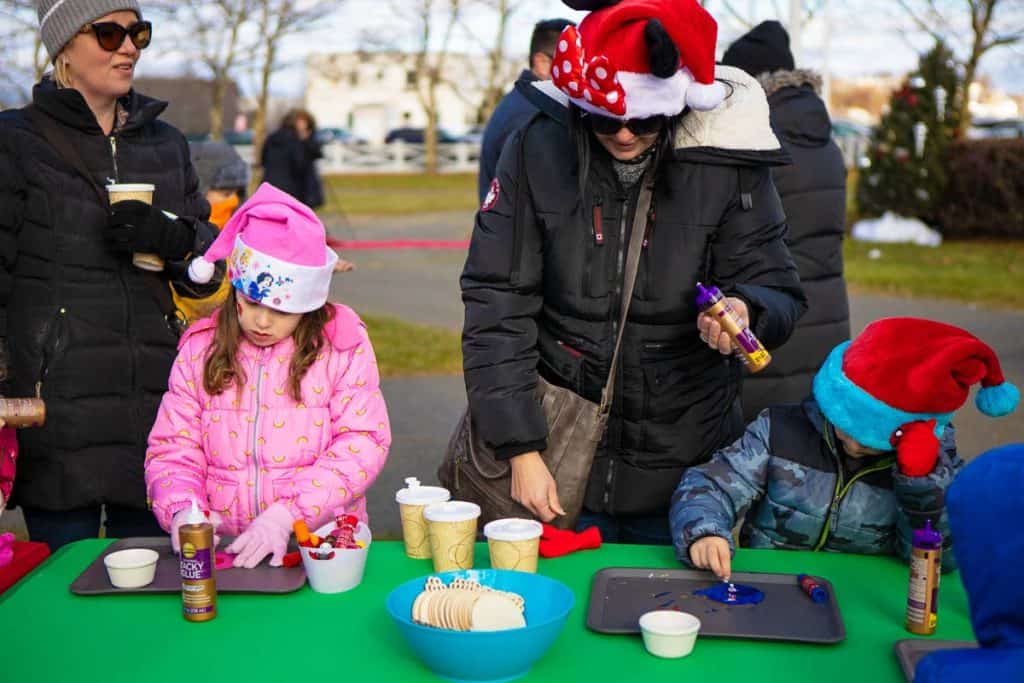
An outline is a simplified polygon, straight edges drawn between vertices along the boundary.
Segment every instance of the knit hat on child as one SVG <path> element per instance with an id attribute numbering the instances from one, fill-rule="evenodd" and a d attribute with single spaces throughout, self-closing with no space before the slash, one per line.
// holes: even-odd
<path id="1" fill-rule="evenodd" d="M 963 329 L 934 321 L 911 318 L 888 318 L 872 322 L 854 341 L 841 343 L 829 355 L 813 381 L 813 394 L 826 418 L 835 426 L 863 445 L 880 450 L 896 449 L 901 468 L 909 476 L 921 476 L 931 471 L 938 454 L 938 440 L 955 411 L 967 400 L 971 385 L 981 383 L 975 402 L 981 412 L 994 418 L 1013 412 L 1020 400 L 1020 391 L 1012 384 L 1005 381 L 996 355 L 989 346 Z"/>
<path id="2" fill-rule="evenodd" d="M 326 245 L 326 229 L 312 210 L 288 194 L 264 182 L 253 195 L 235 213 L 203 256 L 194 259 L 189 268 L 190 279 L 198 283 L 208 282 L 212 278 L 215 262 L 230 257 L 228 275 L 233 286 L 251 299 L 270 308 L 287 313 L 307 313 L 318 309 L 326 303 L 337 254 Z"/>

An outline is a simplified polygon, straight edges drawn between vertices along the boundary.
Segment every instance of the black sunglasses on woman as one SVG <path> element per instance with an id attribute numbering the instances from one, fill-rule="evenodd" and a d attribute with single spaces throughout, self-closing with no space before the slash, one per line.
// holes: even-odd
<path id="1" fill-rule="evenodd" d="M 142 50 L 148 47 L 152 38 L 152 24 L 148 21 L 139 21 L 127 27 L 115 22 L 102 22 L 92 23 L 83 28 L 82 33 L 93 32 L 100 47 L 104 50 L 110 52 L 115 52 L 121 48 L 127 35 L 138 50 Z"/>

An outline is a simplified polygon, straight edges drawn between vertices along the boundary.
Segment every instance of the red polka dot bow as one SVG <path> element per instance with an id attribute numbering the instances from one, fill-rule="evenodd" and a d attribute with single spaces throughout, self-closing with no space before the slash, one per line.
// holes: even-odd
<path id="1" fill-rule="evenodd" d="M 568 26 L 563 30 L 555 51 L 552 69 L 552 75 L 555 85 L 573 99 L 581 99 L 595 107 L 601 108 L 614 115 L 624 116 L 626 112 L 625 92 L 619 81 L 616 69 L 612 67 L 607 57 L 600 55 L 587 61 L 577 29 L 573 26 Z"/>

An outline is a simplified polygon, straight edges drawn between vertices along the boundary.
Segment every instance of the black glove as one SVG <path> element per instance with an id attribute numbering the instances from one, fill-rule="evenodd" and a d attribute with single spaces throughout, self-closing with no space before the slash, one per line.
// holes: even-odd
<path id="1" fill-rule="evenodd" d="M 141 201 L 127 200 L 113 203 L 108 223 L 107 238 L 113 250 L 120 252 L 155 253 L 165 259 L 182 259 L 192 250 L 194 239 L 194 230 L 183 221 L 171 219 L 160 210 Z"/>

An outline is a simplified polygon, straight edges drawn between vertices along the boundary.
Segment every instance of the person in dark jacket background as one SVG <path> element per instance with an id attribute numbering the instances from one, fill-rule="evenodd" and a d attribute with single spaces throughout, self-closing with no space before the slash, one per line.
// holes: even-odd
<path id="1" fill-rule="evenodd" d="M 134 67 L 153 32 L 135 0 L 36 0 L 41 36 L 55 69 L 34 87 L 32 106 L 0 113 L 0 336 L 8 349 L 4 396 L 31 396 L 39 389 L 47 407 L 46 425 L 19 433 L 21 449 L 13 502 L 22 506 L 30 535 L 55 549 L 68 542 L 97 535 L 104 504 L 108 537 L 147 536 L 158 530 L 146 505 L 143 471 L 146 443 L 176 353 L 177 333 L 169 318 L 172 305 L 168 281 L 180 292 L 200 297 L 218 288 L 217 279 L 200 288 L 186 274 L 188 255 L 203 252 L 215 236 L 182 133 L 157 119 L 167 105 L 132 91 Z M 154 202 L 121 201 L 108 208 L 103 186 L 109 182 L 155 184 Z M 167 264 L 158 275 L 132 266 L 133 252 L 157 253 Z"/>
<path id="2" fill-rule="evenodd" d="M 307 110 L 293 109 L 286 114 L 278 130 L 267 137 L 262 150 L 261 163 L 263 170 L 263 180 L 286 192 L 311 208 L 316 209 L 324 204 L 323 188 L 315 163 L 322 155 L 321 144 L 316 140 L 316 121 Z"/>
<path id="3" fill-rule="evenodd" d="M 769 349 L 785 342 L 804 305 L 796 271 L 783 240 L 786 225 L 769 167 L 787 160 L 769 127 L 766 101 L 755 81 L 740 70 L 722 67 L 715 81 L 715 21 L 693 0 L 626 0 L 590 13 L 578 29 L 567 27 L 556 48 L 554 80 L 532 85 L 565 104 L 561 117 L 536 116 L 507 143 L 492 190 L 477 215 L 461 285 L 466 312 L 463 333 L 464 373 L 473 427 L 498 458 L 512 463 L 511 496 L 545 522 L 563 513 L 553 478 L 539 454 L 547 447 L 548 428 L 536 395 L 538 376 L 597 403 L 607 378 L 619 321 L 624 259 L 641 184 L 647 172 L 654 177 L 653 205 L 622 347 L 622 358 L 607 430 L 592 469 L 580 525 L 596 524 L 609 542 L 670 543 L 667 505 L 685 467 L 702 462 L 743 432 L 738 390 L 742 370 L 729 341 L 695 306 L 697 280 L 718 285 Z M 583 44 L 594 82 L 579 78 L 583 65 L 576 34 Z M 618 80 L 602 56 L 623 70 Z"/>
<path id="4" fill-rule="evenodd" d="M 786 241 L 795 261 L 808 302 L 808 309 L 788 342 L 773 353 L 773 362 L 764 370 L 743 380 L 743 408 L 745 420 L 749 422 L 770 405 L 799 402 L 809 393 L 813 377 L 831 349 L 850 337 L 849 306 L 843 270 L 842 242 L 845 229 L 846 199 L 846 170 L 840 150 L 832 139 L 830 117 L 820 95 L 822 77 L 808 70 L 795 69 L 787 32 L 778 21 L 765 21 L 732 44 L 725 53 L 721 63 L 741 68 L 759 80 L 768 97 L 772 126 L 793 163 L 773 169 L 772 174 L 785 210 L 789 230 Z"/>
<path id="5" fill-rule="evenodd" d="M 481 148 L 478 177 L 478 187 L 479 201 L 483 202 L 496 172 L 499 157 L 506 141 L 515 131 L 522 127 L 537 110 L 519 89 L 520 84 L 527 84 L 540 80 L 550 80 L 554 49 L 559 36 L 565 27 L 574 23 L 567 19 L 549 19 L 538 22 L 533 28 L 529 49 L 529 69 L 524 69 L 517 79 L 516 86 L 501 99 L 491 116 L 484 131 Z"/>

